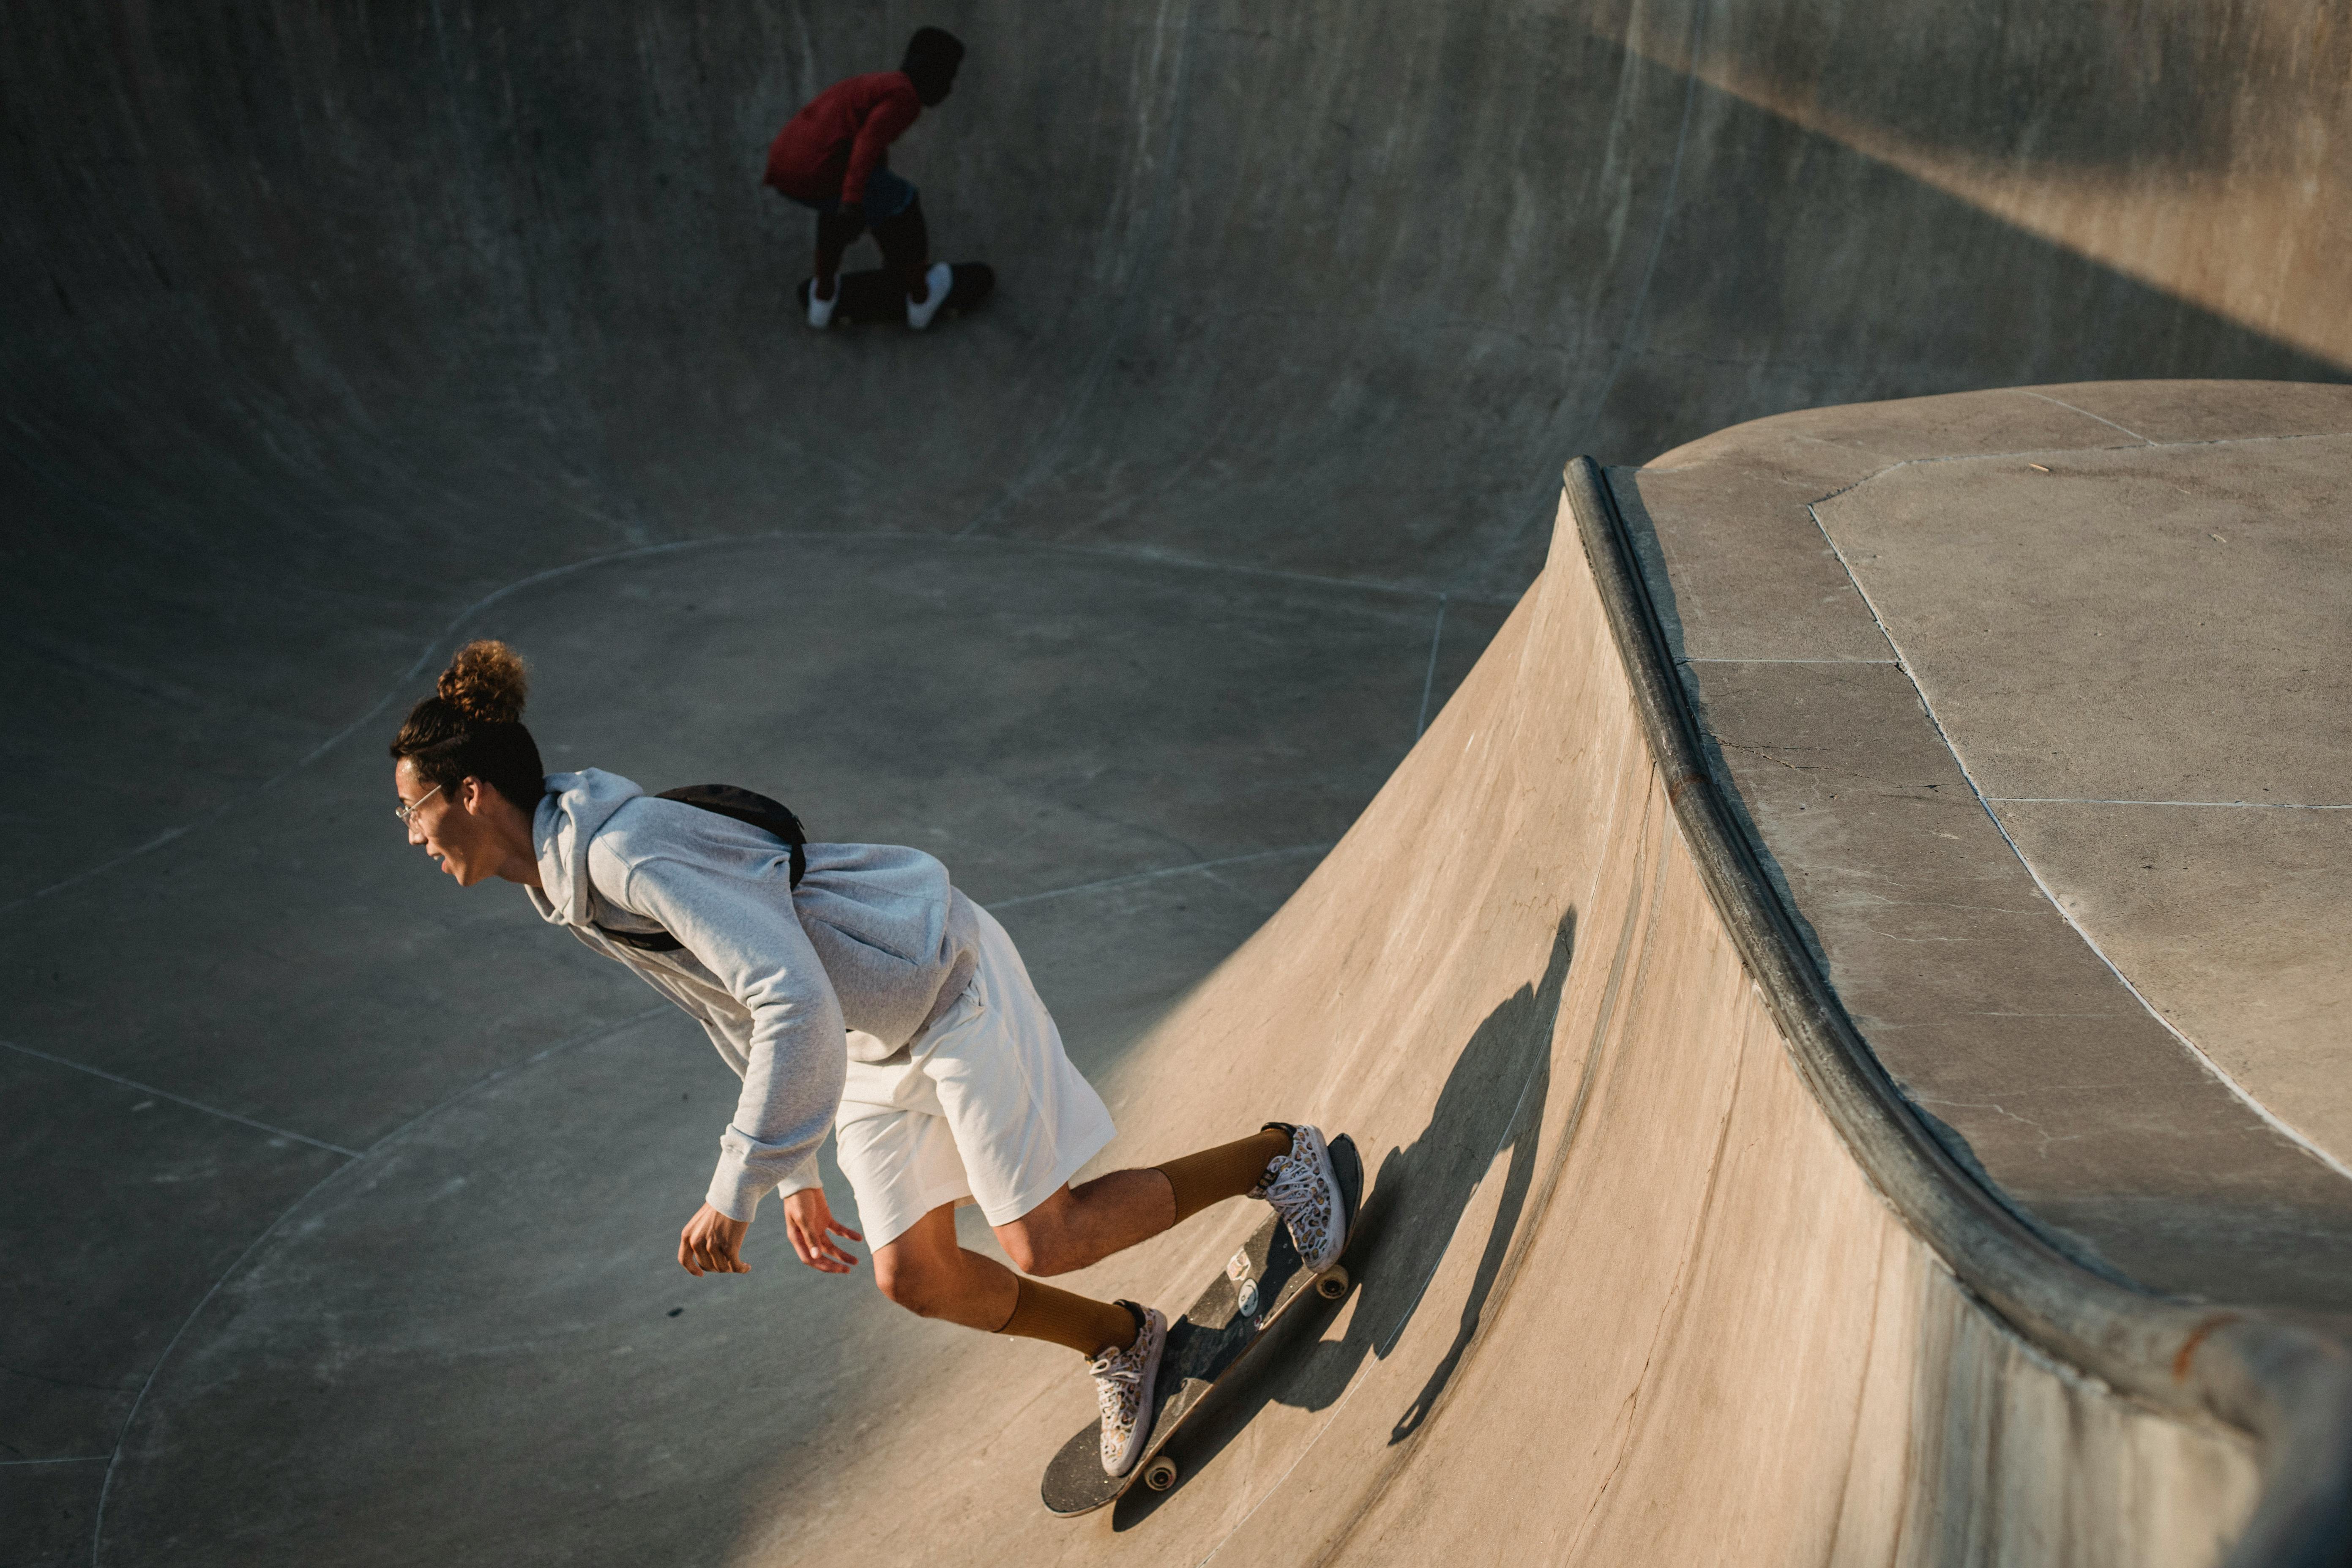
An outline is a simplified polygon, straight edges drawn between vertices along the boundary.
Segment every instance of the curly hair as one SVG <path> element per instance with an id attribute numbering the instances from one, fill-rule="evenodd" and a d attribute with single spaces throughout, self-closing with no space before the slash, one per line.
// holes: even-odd
<path id="1" fill-rule="evenodd" d="M 462 647 L 438 679 L 436 693 L 415 704 L 389 749 L 393 758 L 409 760 L 420 779 L 450 790 L 468 777 L 478 778 L 523 810 L 531 811 L 546 791 L 542 762 L 534 740 L 520 721 L 528 692 L 528 673 L 521 658 L 504 642 L 482 638 Z"/>

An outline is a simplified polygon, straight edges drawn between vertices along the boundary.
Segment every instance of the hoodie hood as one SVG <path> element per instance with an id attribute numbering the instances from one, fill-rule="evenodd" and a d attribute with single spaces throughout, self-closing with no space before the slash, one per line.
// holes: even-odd
<path id="1" fill-rule="evenodd" d="M 591 905 L 594 891 L 588 869 L 588 849 L 594 836 L 623 805 L 645 793 L 637 784 L 618 775 L 593 768 L 578 772 L 549 774 L 544 782 L 549 792 L 538 805 L 533 822 L 533 838 L 541 887 L 530 890 L 534 904 L 548 922 L 579 928 L 593 927 Z"/>

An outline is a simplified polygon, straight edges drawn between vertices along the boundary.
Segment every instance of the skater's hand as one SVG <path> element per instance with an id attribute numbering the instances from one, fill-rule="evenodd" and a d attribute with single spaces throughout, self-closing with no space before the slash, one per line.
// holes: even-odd
<path id="1" fill-rule="evenodd" d="M 862 1235 L 839 1223 L 832 1215 L 822 1187 L 810 1187 L 791 1194 L 782 1201 L 787 1234 L 801 1262 L 824 1272 L 848 1273 L 859 1260 L 829 1238 L 835 1234 L 863 1242 Z"/>
<path id="2" fill-rule="evenodd" d="M 749 1222 L 734 1220 L 705 1203 L 682 1230 L 677 1260 L 691 1274 L 698 1278 L 707 1273 L 749 1273 L 750 1266 L 740 1258 L 740 1247 L 749 1227 Z"/>

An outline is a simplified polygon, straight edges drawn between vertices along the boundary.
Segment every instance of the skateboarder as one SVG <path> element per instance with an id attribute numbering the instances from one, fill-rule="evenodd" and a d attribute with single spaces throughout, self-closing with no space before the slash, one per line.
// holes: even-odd
<path id="1" fill-rule="evenodd" d="M 926 329 L 946 298 L 953 275 L 948 264 L 929 264 L 927 230 L 917 188 L 888 169 L 887 148 L 921 113 L 948 98 L 965 51 L 960 39 L 941 29 L 925 26 L 913 33 L 898 70 L 850 77 L 825 89 L 788 121 L 771 144 L 763 183 L 817 213 L 814 277 L 808 297 L 808 321 L 817 330 L 829 326 L 837 299 L 837 276 L 843 253 L 870 224 L 888 267 L 898 275 L 906 293 L 906 322 L 915 330 Z"/>
<path id="2" fill-rule="evenodd" d="M 1082 1297 L 1035 1279 L 1087 1267 L 1235 1195 L 1265 1199 L 1283 1218 L 1310 1270 L 1338 1258 L 1348 1225 L 1328 1143 L 1316 1127 L 1271 1122 L 1251 1136 L 1158 1165 L 1067 1183 L 1115 1134 L 1104 1103 L 1066 1058 L 1057 1030 L 1003 927 L 953 887 L 942 864 L 917 849 L 873 845 L 793 843 L 716 810 L 646 795 L 631 781 L 594 769 L 549 775 L 521 719 L 527 685 L 522 661 L 503 643 L 478 640 L 461 649 L 392 742 L 398 813 L 413 843 L 465 888 L 494 877 L 523 885 L 541 917 L 628 967 L 698 1021 L 743 1085 L 703 1204 L 681 1231 L 677 1259 L 692 1274 L 749 1272 L 740 1249 L 763 1194 L 780 1194 L 787 1235 L 800 1261 L 824 1273 L 848 1273 L 858 1261 L 835 1237 L 868 1243 L 882 1293 L 918 1314 L 1076 1350 L 1097 1387 L 1104 1469 L 1125 1475 L 1150 1436 L 1154 1381 L 1168 1324 L 1157 1309 Z M 831 1215 L 815 1154 L 830 1127 L 866 1231 L 862 1237 Z M 976 1203 L 1021 1274 L 958 1246 L 953 1211 Z"/>

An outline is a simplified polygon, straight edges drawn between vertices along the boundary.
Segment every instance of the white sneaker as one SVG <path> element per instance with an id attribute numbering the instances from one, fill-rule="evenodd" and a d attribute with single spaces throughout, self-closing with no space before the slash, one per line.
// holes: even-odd
<path id="1" fill-rule="evenodd" d="M 1347 1241 L 1348 1219 L 1338 1187 L 1335 1169 L 1326 1139 L 1314 1125 L 1299 1125 L 1292 1129 L 1292 1151 L 1270 1163 L 1264 1176 L 1247 1195 L 1268 1201 L 1286 1222 L 1305 1268 L 1313 1272 L 1326 1268 L 1341 1255 Z"/>
<path id="2" fill-rule="evenodd" d="M 823 330 L 828 327 L 840 299 L 840 283 L 836 277 L 835 293 L 833 299 L 820 299 L 816 291 L 815 280 L 812 278 L 807 304 L 807 317 L 809 325 L 815 330 Z"/>
<path id="3" fill-rule="evenodd" d="M 1144 1322 L 1134 1343 L 1125 1350 L 1110 1350 L 1087 1363 L 1087 1370 L 1096 1381 L 1101 1417 L 1100 1456 L 1107 1476 L 1124 1477 L 1139 1458 L 1150 1434 L 1153 1416 L 1155 1384 L 1167 1333 L 1167 1322 L 1160 1310 L 1141 1308 Z"/>
<path id="4" fill-rule="evenodd" d="M 919 331 L 927 329 L 943 304 L 953 283 L 954 276 L 950 264 L 939 262 L 931 265 L 925 278 L 927 291 L 925 300 L 919 304 L 910 299 L 906 304 L 906 320 L 910 329 Z"/>

